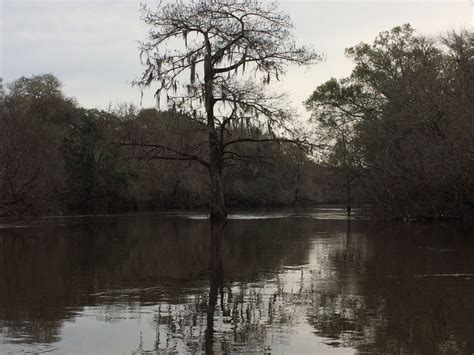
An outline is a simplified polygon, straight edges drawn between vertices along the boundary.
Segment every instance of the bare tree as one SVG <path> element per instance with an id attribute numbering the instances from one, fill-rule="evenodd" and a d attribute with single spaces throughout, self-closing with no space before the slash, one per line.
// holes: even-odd
<path id="1" fill-rule="evenodd" d="M 283 76 L 287 64 L 310 65 L 320 60 L 320 56 L 310 47 L 296 45 L 291 31 L 292 24 L 288 15 L 280 12 L 276 3 L 263 3 L 253 0 L 193 0 L 188 2 L 161 3 L 155 11 L 144 5 L 142 9 L 143 19 L 150 28 L 147 40 L 141 44 L 141 59 L 146 69 L 135 83 L 143 88 L 157 82 L 158 87 L 155 94 L 159 108 L 161 99 L 165 98 L 169 109 L 188 113 L 206 132 L 206 140 L 183 151 L 168 146 L 146 142 L 133 142 L 129 144 L 153 149 L 155 158 L 197 161 L 208 169 L 210 178 L 210 217 L 213 222 L 226 219 L 222 177 L 223 172 L 228 160 L 236 159 L 245 160 L 250 157 L 236 156 L 231 148 L 247 142 L 285 142 L 302 143 L 293 134 L 291 111 L 285 105 L 285 95 L 269 93 L 267 85 Z"/>

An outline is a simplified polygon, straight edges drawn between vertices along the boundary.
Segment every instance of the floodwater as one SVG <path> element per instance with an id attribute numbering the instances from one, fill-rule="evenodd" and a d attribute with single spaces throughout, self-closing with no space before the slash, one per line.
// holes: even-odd
<path id="1" fill-rule="evenodd" d="M 470 354 L 474 352 L 474 236 L 457 225 L 395 224 L 382 226 L 355 219 L 345 220 L 343 209 L 315 209 L 302 212 L 242 213 L 232 215 L 224 227 L 211 228 L 208 221 L 198 214 L 164 215 L 136 215 L 39 219 L 18 222 L 0 221 L 0 353 L 117 354 L 195 353 L 350 354 L 354 353 L 455 354 Z"/>

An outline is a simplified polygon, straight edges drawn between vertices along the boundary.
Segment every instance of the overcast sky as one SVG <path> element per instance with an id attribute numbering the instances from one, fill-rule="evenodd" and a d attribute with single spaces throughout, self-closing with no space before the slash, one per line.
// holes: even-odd
<path id="1" fill-rule="evenodd" d="M 46 73 L 53 73 L 63 82 L 66 95 L 75 97 L 82 106 L 104 108 L 110 103 L 132 102 L 139 104 L 140 94 L 137 88 L 132 88 L 130 83 L 141 71 L 138 55 L 137 41 L 145 38 L 146 29 L 140 21 L 139 0 L 114 1 L 110 0 L 1 0 L 0 15 L 1 39 L 0 75 L 6 83 L 22 76 Z M 371 42 L 379 32 L 409 22 L 420 33 L 436 36 L 450 29 L 470 28 L 473 24 L 473 12 L 471 0 L 427 1 L 389 1 L 385 0 L 371 1 L 299 1 L 281 0 L 281 8 L 290 14 L 295 26 L 295 35 L 299 43 L 310 44 L 326 56 L 326 61 L 309 69 L 290 69 L 281 84 L 289 93 L 294 106 L 304 115 L 302 101 L 308 97 L 317 85 L 333 77 L 348 76 L 353 65 L 344 55 L 344 49 L 362 41 Z M 151 92 L 144 96 L 143 106 L 151 106 L 154 102 Z"/>

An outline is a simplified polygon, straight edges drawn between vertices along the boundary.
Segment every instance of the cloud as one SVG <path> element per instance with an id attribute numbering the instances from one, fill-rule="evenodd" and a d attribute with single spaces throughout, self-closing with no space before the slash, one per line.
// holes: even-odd
<path id="1" fill-rule="evenodd" d="M 3 0 L 1 18 L 1 75 L 7 83 L 19 77 L 49 72 L 58 76 L 65 84 L 64 88 L 67 95 L 76 97 L 81 104 L 87 107 L 106 107 L 110 101 L 132 102 L 139 103 L 140 95 L 137 89 L 131 87 L 130 83 L 141 71 L 138 53 L 138 41 L 145 39 L 146 29 L 140 19 L 139 1 L 117 1 L 107 0 L 87 1 L 67 0 L 41 1 Z M 409 21 L 421 33 L 438 34 L 452 27 L 457 28 L 471 25 L 471 11 L 469 2 L 400 2 L 374 1 L 370 2 L 338 1 L 281 1 L 281 8 L 290 14 L 295 25 L 295 34 L 299 42 L 313 44 L 317 50 L 326 54 L 328 60 L 309 70 L 290 68 L 282 86 L 289 91 L 293 102 L 303 111 L 301 103 L 317 85 L 333 77 L 347 76 L 353 64 L 344 56 L 344 49 L 361 41 L 372 41 L 378 32 Z M 154 101 L 151 93 L 145 96 L 145 105 L 152 105 Z"/>

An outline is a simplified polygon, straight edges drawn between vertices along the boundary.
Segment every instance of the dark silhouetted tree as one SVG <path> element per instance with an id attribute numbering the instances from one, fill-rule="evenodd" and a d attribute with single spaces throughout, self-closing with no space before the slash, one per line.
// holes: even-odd
<path id="1" fill-rule="evenodd" d="M 143 87 L 156 83 L 158 87 L 155 93 L 158 108 L 163 98 L 171 110 L 185 112 L 197 122 L 205 133 L 207 139 L 182 151 L 161 143 L 143 142 L 128 142 L 137 145 L 146 143 L 149 149 L 153 149 L 155 158 L 187 160 L 199 162 L 208 169 L 210 180 L 210 218 L 214 221 L 222 221 L 226 216 L 222 175 L 227 163 L 237 158 L 241 161 L 253 158 L 233 152 L 233 147 L 250 142 L 302 142 L 293 135 L 292 117 L 283 95 L 269 93 L 268 86 L 272 80 L 278 80 L 285 72 L 286 64 L 308 65 L 317 62 L 320 58 L 311 48 L 296 45 L 291 31 L 292 23 L 287 15 L 279 11 L 277 4 L 248 0 L 231 1 L 213 0 L 195 1 L 160 4 L 156 10 L 143 6 L 143 19 L 150 28 L 147 40 L 141 44 L 141 58 L 145 68 L 141 77 L 136 83 Z"/>
<path id="2" fill-rule="evenodd" d="M 411 25 L 403 25 L 379 34 L 372 44 L 362 43 L 345 51 L 356 64 L 350 77 L 338 81 L 332 80 L 319 87 L 308 101 L 308 105 L 321 127 L 332 135 L 332 155 L 340 154 L 342 142 L 351 149 L 345 149 L 351 166 L 355 162 L 365 170 L 366 200 L 377 206 L 377 211 L 395 217 L 433 218 L 458 217 L 473 213 L 467 208 L 474 199 L 474 166 L 472 156 L 474 150 L 473 99 L 474 48 L 473 33 L 468 31 L 451 33 L 440 41 L 415 34 Z"/>

